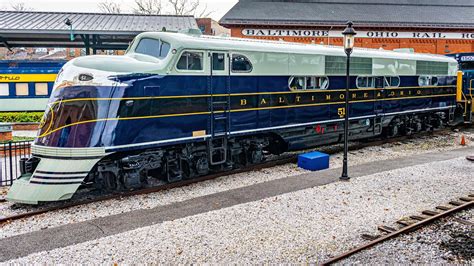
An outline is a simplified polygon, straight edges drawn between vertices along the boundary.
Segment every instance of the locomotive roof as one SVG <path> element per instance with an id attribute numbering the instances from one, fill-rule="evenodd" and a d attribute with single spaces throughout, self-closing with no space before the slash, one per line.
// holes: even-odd
<path id="1" fill-rule="evenodd" d="M 216 50 L 241 51 L 272 52 L 279 53 L 312 54 L 339 56 L 345 56 L 344 50 L 339 46 L 331 46 L 312 44 L 290 43 L 292 42 L 260 40 L 226 37 L 220 37 L 200 35 L 195 35 L 180 33 L 158 32 L 146 32 L 138 35 L 136 39 L 149 38 L 160 39 L 171 44 L 174 49 L 179 49 Z M 424 61 L 431 61 L 457 63 L 454 59 L 446 56 L 429 54 L 400 52 L 378 49 L 356 48 L 353 50 L 353 56 L 358 57 L 383 58 L 392 59 L 400 59 Z"/>

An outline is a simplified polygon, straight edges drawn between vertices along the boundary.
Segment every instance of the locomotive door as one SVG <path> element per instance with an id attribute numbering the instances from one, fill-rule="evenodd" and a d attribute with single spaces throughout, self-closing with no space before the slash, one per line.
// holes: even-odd
<path id="1" fill-rule="evenodd" d="M 373 82 L 374 82 L 372 87 L 375 89 L 374 94 L 375 101 L 374 102 L 374 111 L 375 115 L 381 115 L 385 112 L 384 111 L 383 101 L 377 100 L 381 98 L 382 97 L 377 97 L 377 96 L 380 92 L 383 96 L 385 92 L 384 88 L 385 86 L 384 81 L 384 77 L 374 77 L 373 80 L 374 78 Z"/>
<path id="2" fill-rule="evenodd" d="M 230 81 L 229 54 L 226 52 L 211 51 L 207 54 L 210 60 L 209 91 L 210 96 L 209 99 L 210 121 L 209 126 L 210 138 L 208 141 L 208 147 L 209 161 L 211 165 L 219 165 L 225 163 L 227 160 L 227 139 L 230 129 L 230 110 L 231 106 L 230 99 Z"/>

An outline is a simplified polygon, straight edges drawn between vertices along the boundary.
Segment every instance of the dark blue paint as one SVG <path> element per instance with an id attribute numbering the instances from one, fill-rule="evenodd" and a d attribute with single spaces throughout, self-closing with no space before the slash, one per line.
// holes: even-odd
<path id="1" fill-rule="evenodd" d="M 64 129 L 37 140 L 38 144 L 50 146 L 81 147 L 107 147 L 152 142 L 180 138 L 188 138 L 192 136 L 193 131 L 205 130 L 209 135 L 210 129 L 210 120 L 208 114 L 176 117 L 144 119 L 98 122 L 71 126 L 66 134 Z M 202 76 L 152 76 L 146 75 L 134 80 L 130 76 L 118 78 L 129 87 L 75 87 L 63 88 L 54 92 L 51 101 L 58 99 L 97 98 L 118 98 L 160 96 L 197 95 L 210 94 L 211 77 Z M 236 112 L 231 113 L 231 131 L 254 130 L 259 128 L 274 127 L 296 124 L 339 119 L 338 108 L 344 107 L 342 103 L 333 105 Z M 234 76 L 230 77 L 230 89 L 228 77 L 224 76 L 213 76 L 212 81 L 214 94 L 269 92 L 288 92 L 288 77 L 276 77 Z M 351 104 L 350 116 L 367 116 L 383 112 L 388 113 L 427 108 L 433 108 L 453 105 L 455 100 L 453 96 L 438 98 L 414 99 L 399 101 L 387 101 L 360 103 Z M 98 101 L 93 109 L 97 118 L 115 118 L 119 109 L 119 101 Z M 330 90 L 345 89 L 345 77 L 330 77 Z M 405 87 L 418 87 L 418 77 L 402 77 L 401 84 Z M 439 78 L 440 85 L 455 85 L 455 78 Z M 356 77 L 351 77 L 351 88 L 355 87 Z M 160 108 L 158 105 L 152 108 Z"/>

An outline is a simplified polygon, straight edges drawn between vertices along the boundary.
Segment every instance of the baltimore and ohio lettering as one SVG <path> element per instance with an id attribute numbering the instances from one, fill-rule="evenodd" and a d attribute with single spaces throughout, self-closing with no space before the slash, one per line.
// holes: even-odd
<path id="1" fill-rule="evenodd" d="M 426 39 L 459 39 L 474 40 L 474 32 L 468 33 L 440 32 L 408 32 L 386 31 L 360 31 L 357 35 L 358 38 L 403 38 Z M 249 29 L 243 29 L 241 33 L 245 36 L 279 37 L 341 37 L 341 32 L 339 31 L 318 30 L 306 29 L 255 29 L 251 28 Z"/>

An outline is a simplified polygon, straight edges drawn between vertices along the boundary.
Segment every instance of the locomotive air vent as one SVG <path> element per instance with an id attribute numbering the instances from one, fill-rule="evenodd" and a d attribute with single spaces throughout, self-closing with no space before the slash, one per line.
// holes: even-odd
<path id="1" fill-rule="evenodd" d="M 94 77 L 90 74 L 81 74 L 78 76 L 78 80 L 81 81 L 91 81 L 93 78 Z"/>

